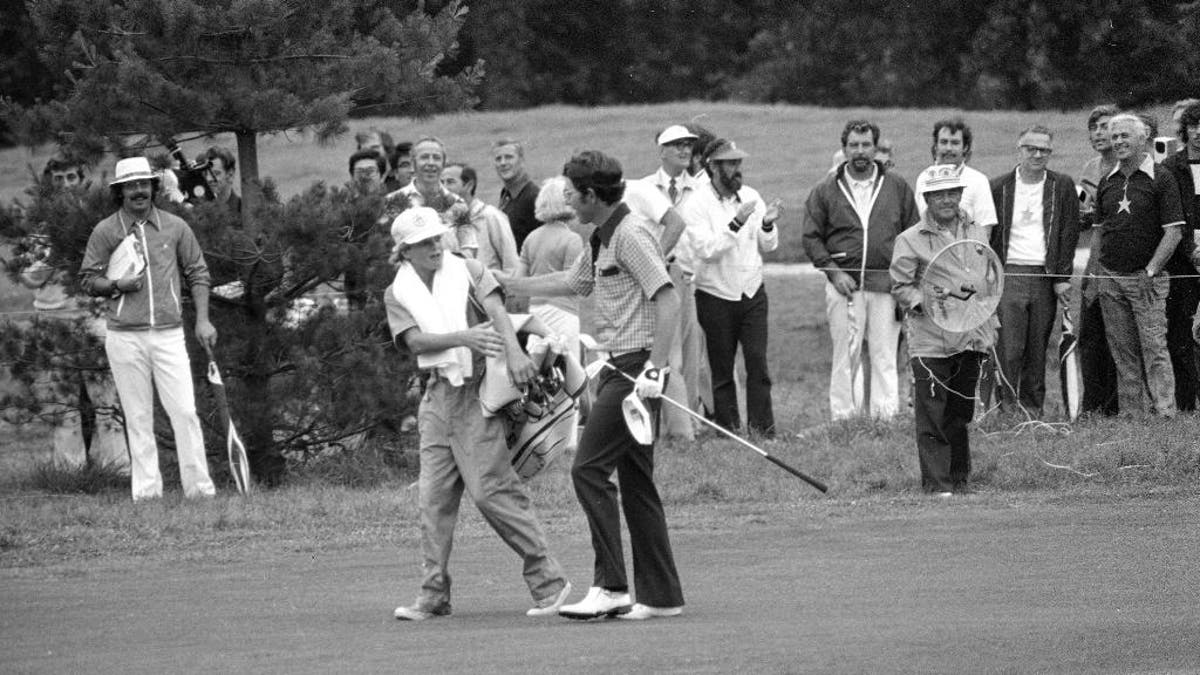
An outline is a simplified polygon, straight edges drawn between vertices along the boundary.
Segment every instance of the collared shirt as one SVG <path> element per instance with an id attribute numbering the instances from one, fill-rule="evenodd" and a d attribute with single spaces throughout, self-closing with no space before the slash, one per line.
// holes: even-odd
<path id="1" fill-rule="evenodd" d="M 852 197 L 852 204 L 864 228 L 869 221 L 877 186 L 878 166 L 872 161 L 872 169 L 870 174 L 866 179 L 860 180 L 853 178 L 848 170 L 844 174 L 850 189 L 850 193 Z"/>
<path id="2" fill-rule="evenodd" d="M 960 206 L 974 222 L 985 228 L 994 226 L 998 223 L 998 219 L 992 197 L 990 182 L 984 174 L 964 163 L 960 165 L 960 175 L 965 184 Z M 923 171 L 916 181 L 914 190 L 920 217 L 924 217 L 927 205 L 923 197 L 926 173 Z"/>
<path id="3" fill-rule="evenodd" d="M 470 202 L 470 219 L 476 231 L 479 246 L 476 257 L 488 269 L 513 273 L 517 268 L 519 261 L 517 249 L 507 217 L 497 208 L 487 204 L 476 198 Z"/>
<path id="4" fill-rule="evenodd" d="M 686 171 L 681 171 L 677 177 L 670 177 L 661 166 L 654 173 L 642 179 L 656 186 L 663 195 L 671 199 L 670 190 L 673 179 L 676 191 L 675 197 L 672 201 L 672 206 L 677 208 L 699 188 L 702 184 L 697 178 L 692 176 Z"/>
<path id="5" fill-rule="evenodd" d="M 621 203 L 605 223 L 596 228 L 582 254 L 577 257 L 568 274 L 567 285 L 579 295 L 594 295 L 597 336 L 605 349 L 614 353 L 653 348 L 656 311 L 651 300 L 661 289 L 671 284 L 658 243 L 641 219 L 631 214 L 629 208 Z"/>
<path id="6" fill-rule="evenodd" d="M 1163 228 L 1182 226 L 1184 222 L 1181 198 L 1176 181 L 1170 171 L 1158 170 L 1152 158 L 1147 156 L 1128 177 L 1122 173 L 1119 164 L 1099 183 L 1095 221 L 1102 227 L 1101 235 L 1100 264 L 1107 270 L 1125 274 L 1139 271 L 1152 259 L 1163 233 Z"/>
<path id="7" fill-rule="evenodd" d="M 680 243 L 689 247 L 695 275 L 695 288 L 725 300 L 736 301 L 754 296 L 762 284 L 762 254 L 776 249 L 778 245 L 778 227 L 766 233 L 762 228 L 765 206 L 758 191 L 744 185 L 736 195 L 723 199 L 711 184 L 699 190 L 682 205 L 680 213 L 687 224 L 687 237 Z M 756 207 L 742 227 L 735 234 L 729 227 L 743 202 L 756 202 Z"/>
<path id="8" fill-rule="evenodd" d="M 510 186 L 506 185 L 501 189 L 499 207 L 508 218 L 515 242 L 519 251 L 529 233 L 540 225 L 535 214 L 535 204 L 539 189 L 527 176 L 524 175 Z"/>

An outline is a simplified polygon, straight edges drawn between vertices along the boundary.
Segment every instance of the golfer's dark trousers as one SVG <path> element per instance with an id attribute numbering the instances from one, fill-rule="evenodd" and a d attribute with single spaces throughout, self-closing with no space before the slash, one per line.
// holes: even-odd
<path id="1" fill-rule="evenodd" d="M 1119 409 L 1116 367 L 1107 340 L 1101 307 L 1097 296 L 1089 300 L 1086 287 L 1079 320 L 1079 337 L 1077 345 L 1083 389 L 1081 403 L 1081 412 L 1102 414 L 1108 416 L 1116 415 Z M 1084 284 L 1099 284 L 1095 279 L 1085 279 Z"/>
<path id="2" fill-rule="evenodd" d="M 983 353 L 966 351 L 948 357 L 913 357 L 910 363 L 914 376 L 914 422 L 923 489 L 929 492 L 956 492 L 965 490 L 971 466 L 968 427 L 975 410 L 975 394 Z"/>
<path id="3" fill-rule="evenodd" d="M 1166 302 L 1167 334 L 1167 346 L 1175 378 L 1175 390 L 1176 406 L 1179 411 L 1196 411 L 1199 380 L 1192 329 L 1193 319 L 1200 296 L 1200 280 L 1192 276 L 1171 276 L 1169 293 Z"/>
<path id="4" fill-rule="evenodd" d="M 1017 403 L 1035 417 L 1041 417 L 1045 396 L 1045 380 L 1047 347 L 1057 314 L 1057 298 L 1053 289 L 1054 279 L 1044 277 L 1045 268 L 1041 266 L 1007 264 L 1005 268 L 1006 275 L 1003 293 L 998 308 L 1000 327 L 997 348 L 999 375 L 997 385 L 1001 404 L 1007 408 Z"/>
<path id="5" fill-rule="evenodd" d="M 734 378 L 734 363 L 739 344 L 742 350 L 746 373 L 747 419 L 750 430 L 770 437 L 774 436 L 775 428 L 771 396 L 772 384 L 767 365 L 768 311 L 769 305 L 764 283 L 752 297 L 744 296 L 737 301 L 729 301 L 699 290 L 695 294 L 698 321 L 704 331 L 713 387 L 714 421 L 726 429 L 735 430 L 741 427 L 736 385 Z"/>
<path id="6" fill-rule="evenodd" d="M 627 591 L 628 585 L 623 554 L 617 487 L 610 480 L 613 470 L 617 472 L 621 505 L 629 531 L 637 602 L 657 607 L 678 607 L 684 604 L 661 501 L 653 480 L 654 445 L 639 445 L 628 431 L 622 412 L 622 401 L 633 391 L 633 383 L 606 368 L 601 374 L 589 417 L 581 436 L 571 472 L 575 491 L 589 524 L 595 556 L 593 585 L 616 591 Z M 614 357 L 611 363 L 628 375 L 637 377 L 649 356 L 648 350 Z M 658 401 L 649 400 L 651 413 L 657 415 Z"/>

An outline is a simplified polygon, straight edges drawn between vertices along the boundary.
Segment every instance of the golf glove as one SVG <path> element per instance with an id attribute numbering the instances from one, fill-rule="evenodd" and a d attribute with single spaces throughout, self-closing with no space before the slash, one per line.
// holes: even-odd
<path id="1" fill-rule="evenodd" d="M 642 398 L 658 398 L 662 396 L 665 376 L 668 369 L 664 368 L 660 369 L 655 367 L 650 361 L 647 361 L 642 372 L 637 378 L 634 385 L 634 389 L 638 396 Z"/>

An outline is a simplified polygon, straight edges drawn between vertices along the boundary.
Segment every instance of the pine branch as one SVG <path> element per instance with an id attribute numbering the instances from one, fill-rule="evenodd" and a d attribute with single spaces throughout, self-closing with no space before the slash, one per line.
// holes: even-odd
<path id="1" fill-rule="evenodd" d="M 155 61 L 165 63 L 177 61 L 186 61 L 217 65 L 252 65 L 284 62 L 298 60 L 350 60 L 357 57 L 351 55 L 335 54 L 298 54 L 269 57 L 238 59 L 219 59 L 194 55 L 174 55 L 158 57 Z"/>

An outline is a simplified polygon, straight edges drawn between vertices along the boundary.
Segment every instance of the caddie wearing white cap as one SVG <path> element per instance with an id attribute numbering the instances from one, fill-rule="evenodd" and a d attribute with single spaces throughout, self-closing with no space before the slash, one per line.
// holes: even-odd
<path id="1" fill-rule="evenodd" d="M 105 348 L 125 417 L 131 456 L 132 499 L 160 498 L 163 490 L 153 426 L 153 399 L 156 389 L 175 434 L 182 487 L 186 497 L 212 496 L 216 491 L 209 475 L 200 423 L 196 413 L 190 365 L 184 342 L 182 304 L 182 281 L 187 283 L 196 308 L 195 335 L 207 350 L 216 346 L 217 332 L 209 320 L 209 273 L 200 245 L 185 221 L 154 206 L 161 181 L 143 156 L 119 160 L 110 187 L 118 211 L 98 224 L 90 235 L 81 269 L 81 287 L 90 294 L 107 298 Z"/>
<path id="2" fill-rule="evenodd" d="M 544 533 L 532 504 L 512 465 L 502 416 L 484 417 L 478 392 L 484 375 L 485 356 L 504 357 L 512 383 L 520 387 L 535 376 L 535 367 L 520 346 L 497 283 L 491 272 L 476 260 L 457 257 L 443 249 L 442 237 L 450 231 L 433 208 L 412 206 L 395 217 L 391 231 L 395 243 L 391 261 L 399 266 L 393 284 L 383 292 L 390 331 L 398 346 L 413 353 L 427 380 L 418 414 L 420 471 L 418 482 L 424 577 L 414 603 L 394 609 L 395 618 L 413 622 L 451 614 L 451 584 L 449 561 L 458 511 L 464 489 L 496 533 L 523 559 L 523 574 L 534 602 L 527 616 L 554 616 L 571 591 L 558 562 L 550 555 Z"/>
<path id="3" fill-rule="evenodd" d="M 915 383 L 913 389 L 915 431 L 923 488 L 926 492 L 944 497 L 966 491 L 970 467 L 970 449 L 967 425 L 973 417 L 977 384 L 984 355 L 992 346 L 998 323 L 994 316 L 974 329 L 959 333 L 948 331 L 936 325 L 925 310 L 936 298 L 924 298 L 920 283 L 931 261 L 947 245 L 966 239 L 987 242 L 988 232 L 969 218 L 960 206 L 964 184 L 957 167 L 951 164 L 933 165 L 923 171 L 919 182 L 927 209 L 921 220 L 896 237 L 890 271 L 893 295 L 906 314 L 905 326 Z"/>

